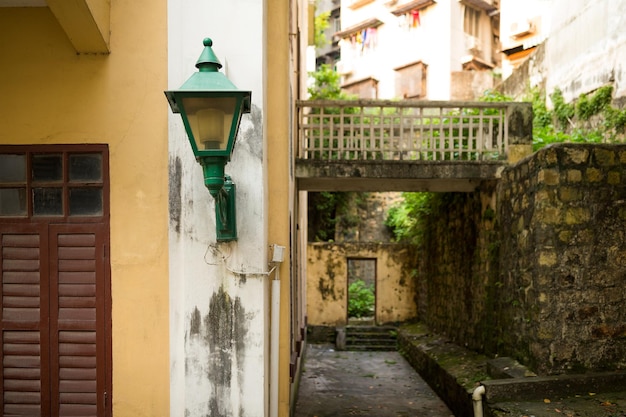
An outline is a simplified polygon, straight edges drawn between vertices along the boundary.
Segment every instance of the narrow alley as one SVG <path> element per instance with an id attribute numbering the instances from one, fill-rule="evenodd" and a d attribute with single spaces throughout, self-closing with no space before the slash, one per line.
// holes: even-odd
<path id="1" fill-rule="evenodd" d="M 452 417 L 452 413 L 445 404 L 401 355 L 395 351 L 336 351 L 333 345 L 308 344 L 294 417 L 332 417 L 355 416 L 398 417 Z"/>

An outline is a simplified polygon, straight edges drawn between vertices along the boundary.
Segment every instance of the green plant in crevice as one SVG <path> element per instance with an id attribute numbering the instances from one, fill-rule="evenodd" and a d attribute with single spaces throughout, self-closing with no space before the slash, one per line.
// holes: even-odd
<path id="1" fill-rule="evenodd" d="M 348 316 L 356 318 L 367 317 L 373 315 L 374 311 L 375 299 L 373 284 L 368 286 L 363 280 L 356 280 L 349 285 L 348 292 Z"/>
<path id="2" fill-rule="evenodd" d="M 550 96 L 554 107 L 553 113 L 559 127 L 563 130 L 567 129 L 569 127 L 573 124 L 572 120 L 575 115 L 575 108 L 573 104 L 566 103 L 563 97 L 561 90 L 557 87 Z"/>
<path id="3" fill-rule="evenodd" d="M 545 98 L 539 89 L 531 89 L 525 101 L 531 101 L 533 105 L 533 150 L 536 151 L 549 144 L 566 142 L 585 143 L 597 143 L 610 142 L 616 140 L 617 135 L 624 133 L 626 126 L 626 110 L 617 109 L 611 106 L 613 86 L 605 86 L 598 89 L 592 94 L 582 94 L 574 103 L 566 103 L 560 89 L 556 88 L 550 96 L 554 106 L 553 110 L 548 110 L 545 104 Z M 591 118 L 595 116 L 601 116 L 600 122 L 591 122 Z"/>

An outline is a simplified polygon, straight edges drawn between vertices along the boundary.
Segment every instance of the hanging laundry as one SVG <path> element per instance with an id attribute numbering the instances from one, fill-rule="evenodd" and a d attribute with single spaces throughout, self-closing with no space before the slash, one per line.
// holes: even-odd
<path id="1" fill-rule="evenodd" d="M 419 10 L 415 10 L 411 11 L 411 27 L 414 28 L 415 28 L 421 25 L 420 16 Z"/>
<path id="2" fill-rule="evenodd" d="M 364 51 L 367 45 L 368 40 L 367 35 L 367 29 L 363 29 L 361 32 L 362 39 L 361 50 L 362 51 Z"/>

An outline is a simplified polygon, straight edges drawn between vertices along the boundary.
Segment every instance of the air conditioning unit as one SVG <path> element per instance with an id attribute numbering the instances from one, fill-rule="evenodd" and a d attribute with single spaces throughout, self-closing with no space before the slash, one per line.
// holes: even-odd
<path id="1" fill-rule="evenodd" d="M 535 28 L 531 21 L 520 21 L 512 23 L 510 29 L 511 33 L 511 37 L 515 39 L 523 37 L 535 33 Z"/>

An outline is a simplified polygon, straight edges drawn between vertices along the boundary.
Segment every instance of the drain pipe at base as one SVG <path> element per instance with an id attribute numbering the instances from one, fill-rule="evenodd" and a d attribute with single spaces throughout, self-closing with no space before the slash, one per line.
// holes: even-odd
<path id="1" fill-rule="evenodd" d="M 278 417 L 278 412 L 279 392 L 278 388 L 279 376 L 279 354 L 280 340 L 279 336 L 280 326 L 280 310 L 281 284 L 279 272 L 279 268 L 284 259 L 284 246 L 275 245 L 271 245 L 272 255 L 270 265 L 274 265 L 271 271 L 275 271 L 274 279 L 271 282 L 271 294 L 270 335 L 270 384 L 269 417 Z"/>
<path id="2" fill-rule="evenodd" d="M 475 388 L 472 394 L 474 417 L 483 417 L 483 412 L 482 399 L 485 392 L 485 386 L 481 384 Z"/>

